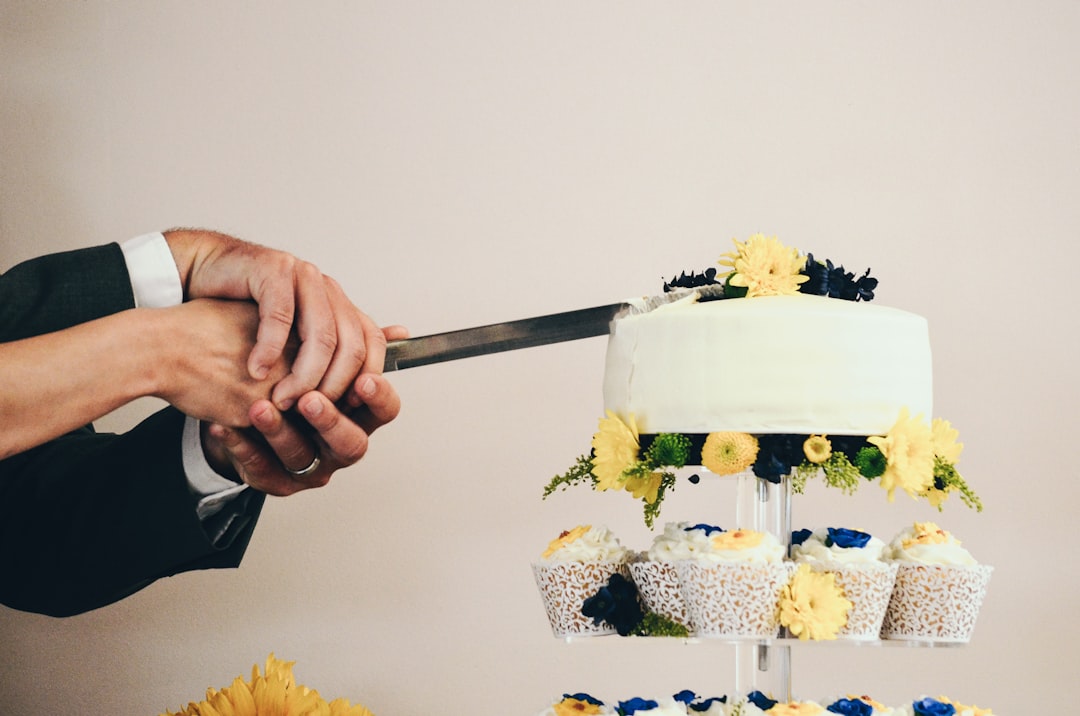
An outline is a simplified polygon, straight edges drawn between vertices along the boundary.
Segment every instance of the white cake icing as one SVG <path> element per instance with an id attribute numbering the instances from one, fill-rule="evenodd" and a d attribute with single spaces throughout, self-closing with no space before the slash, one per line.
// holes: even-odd
<path id="1" fill-rule="evenodd" d="M 932 416 L 932 368 L 927 322 L 923 317 L 893 308 L 820 296 L 798 295 L 729 299 L 699 303 L 686 299 L 644 313 L 617 319 L 609 339 L 604 380 L 604 408 L 624 417 L 633 414 L 642 433 L 731 431 L 758 434 L 782 433 L 852 435 L 881 435 L 887 433 L 904 406 L 914 415 Z"/>

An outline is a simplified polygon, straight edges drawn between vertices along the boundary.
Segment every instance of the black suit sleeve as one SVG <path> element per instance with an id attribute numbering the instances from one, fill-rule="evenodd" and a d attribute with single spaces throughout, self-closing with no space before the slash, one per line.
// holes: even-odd
<path id="1" fill-rule="evenodd" d="M 212 543 L 196 514 L 196 498 L 190 491 L 182 464 L 181 443 L 184 415 L 169 407 L 122 435 L 98 434 L 90 426 L 0 462 L 0 602 L 15 608 L 59 616 L 75 614 L 114 602 L 163 577 L 188 570 L 238 566 L 247 546 L 265 496 L 249 489 L 230 505 L 234 519 L 224 538 Z M 41 257 L 21 264 L 0 275 L 0 341 L 11 341 L 58 330 L 134 307 L 129 276 L 118 244 Z M 18 416 L 0 416 L 4 422 Z"/>

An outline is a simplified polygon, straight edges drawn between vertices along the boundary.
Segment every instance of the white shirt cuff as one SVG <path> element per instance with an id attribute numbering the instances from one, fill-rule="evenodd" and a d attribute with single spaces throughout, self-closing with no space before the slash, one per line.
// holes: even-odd
<path id="1" fill-rule="evenodd" d="M 189 416 L 185 422 L 182 440 L 182 450 L 183 466 L 192 492 L 200 497 L 197 507 L 197 514 L 200 520 L 204 521 L 218 512 L 230 501 L 247 488 L 246 484 L 239 484 L 216 473 L 206 460 L 201 444 L 200 421 Z"/>
<path id="2" fill-rule="evenodd" d="M 122 243 L 121 247 L 127 266 L 137 307 L 159 308 L 179 305 L 183 300 L 183 290 L 177 268 L 170 249 L 162 233 L 158 232 L 136 237 Z"/>

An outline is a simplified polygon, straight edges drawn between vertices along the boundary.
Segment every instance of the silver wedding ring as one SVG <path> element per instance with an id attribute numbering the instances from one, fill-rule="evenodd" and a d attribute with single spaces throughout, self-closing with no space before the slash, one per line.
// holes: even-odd
<path id="1" fill-rule="evenodd" d="M 321 460 L 317 449 L 310 464 L 306 467 L 300 470 L 293 470 L 287 466 L 283 466 L 286 471 L 292 475 L 298 477 L 304 477 L 311 474 L 317 470 L 320 465 Z"/>

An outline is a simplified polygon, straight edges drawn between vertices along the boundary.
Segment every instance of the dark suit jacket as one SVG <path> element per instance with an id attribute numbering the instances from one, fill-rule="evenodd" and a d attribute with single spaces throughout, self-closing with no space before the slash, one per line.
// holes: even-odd
<path id="1" fill-rule="evenodd" d="M 262 505 L 264 495 L 248 489 L 230 507 L 235 518 L 223 537 L 212 544 L 207 527 L 196 518 L 196 497 L 191 494 L 182 466 L 181 443 L 184 415 L 168 407 L 122 435 L 96 433 L 90 425 L 53 441 L 0 462 L 0 602 L 14 608 L 57 616 L 66 616 L 94 609 L 123 598 L 162 577 L 196 569 L 234 567 L 240 564 Z M 41 257 L 18 265 L 0 276 L 0 343 L 61 329 L 135 307 L 128 273 L 118 244 Z M 0 416 L 2 422 L 18 420 L 18 416 Z"/>

